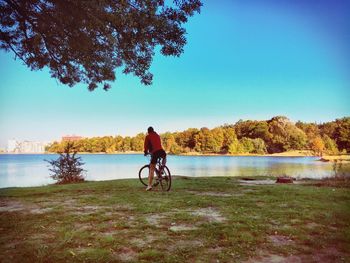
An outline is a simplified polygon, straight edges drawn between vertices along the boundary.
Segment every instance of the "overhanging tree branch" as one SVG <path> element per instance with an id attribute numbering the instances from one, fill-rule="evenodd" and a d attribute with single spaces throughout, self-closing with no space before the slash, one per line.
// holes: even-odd
<path id="1" fill-rule="evenodd" d="M 33 69 L 48 67 L 52 76 L 56 78 L 62 83 L 71 86 L 81 82 L 87 84 L 90 90 L 94 90 L 101 83 L 105 89 L 110 88 L 110 82 L 115 80 L 115 69 L 123 65 L 125 74 L 131 73 L 140 78 L 143 84 L 148 85 L 152 84 L 152 75 L 149 71 L 154 54 L 155 47 L 160 46 L 162 55 L 178 56 L 183 52 L 183 48 L 186 42 L 184 24 L 189 16 L 200 11 L 201 4 L 200 0 L 188 0 L 176 1 L 170 6 L 165 5 L 164 1 L 156 0 L 121 1 L 111 0 L 98 1 L 68 0 L 0 0 L 1 17 L 0 22 L 1 29 L 7 34 L 0 34 L 1 49 L 8 48 L 24 61 L 27 66 Z"/>

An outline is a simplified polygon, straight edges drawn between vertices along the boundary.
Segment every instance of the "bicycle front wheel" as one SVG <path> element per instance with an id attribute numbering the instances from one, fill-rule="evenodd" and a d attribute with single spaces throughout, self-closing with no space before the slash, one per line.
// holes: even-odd
<path id="1" fill-rule="evenodd" d="M 146 165 L 142 167 L 139 171 L 139 179 L 143 185 L 148 186 L 148 180 L 150 165 Z"/>
<path id="2" fill-rule="evenodd" d="M 164 166 L 163 169 L 163 173 L 162 173 L 160 182 L 162 190 L 165 191 L 169 191 L 171 187 L 171 175 L 170 171 L 167 166 Z"/>

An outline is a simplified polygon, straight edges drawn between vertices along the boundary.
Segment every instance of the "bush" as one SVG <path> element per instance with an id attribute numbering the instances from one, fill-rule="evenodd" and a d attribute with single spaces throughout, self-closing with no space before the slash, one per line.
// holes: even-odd
<path id="1" fill-rule="evenodd" d="M 74 144 L 69 141 L 64 147 L 64 153 L 59 153 L 60 157 L 56 160 L 45 160 L 53 167 L 49 169 L 53 174 L 50 176 L 55 180 L 57 180 L 57 184 L 61 184 L 81 182 L 85 181 L 83 173 L 85 171 L 82 167 L 83 163 L 81 157 L 76 157 L 77 152 L 73 150 Z M 73 152 L 73 154 L 69 154 Z"/>

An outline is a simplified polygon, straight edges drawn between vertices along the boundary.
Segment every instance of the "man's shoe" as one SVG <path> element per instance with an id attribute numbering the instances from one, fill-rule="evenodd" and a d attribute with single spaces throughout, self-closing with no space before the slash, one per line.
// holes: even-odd
<path id="1" fill-rule="evenodd" d="M 152 186 L 147 186 L 146 191 L 148 191 L 152 190 Z"/>

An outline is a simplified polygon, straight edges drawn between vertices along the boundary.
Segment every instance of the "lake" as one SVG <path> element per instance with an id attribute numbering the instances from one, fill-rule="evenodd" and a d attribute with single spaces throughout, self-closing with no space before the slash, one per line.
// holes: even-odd
<path id="1" fill-rule="evenodd" d="M 268 156 L 264 157 L 246 156 L 168 156 L 168 165 L 173 175 L 191 176 L 195 177 L 208 176 L 253 176 L 260 175 L 264 176 L 269 175 L 278 176 L 285 175 L 300 178 L 321 178 L 332 174 L 332 164 L 318 161 L 318 157 L 274 157 Z M 49 165 L 44 159 L 56 159 L 58 155 L 32 154 L 0 154 L 0 188 L 19 186 L 37 186 L 49 184 L 55 182 L 50 178 Z M 149 161 L 149 159 L 140 154 L 82 154 L 87 180 L 109 180 L 127 178 L 138 178 L 138 169 Z"/>

